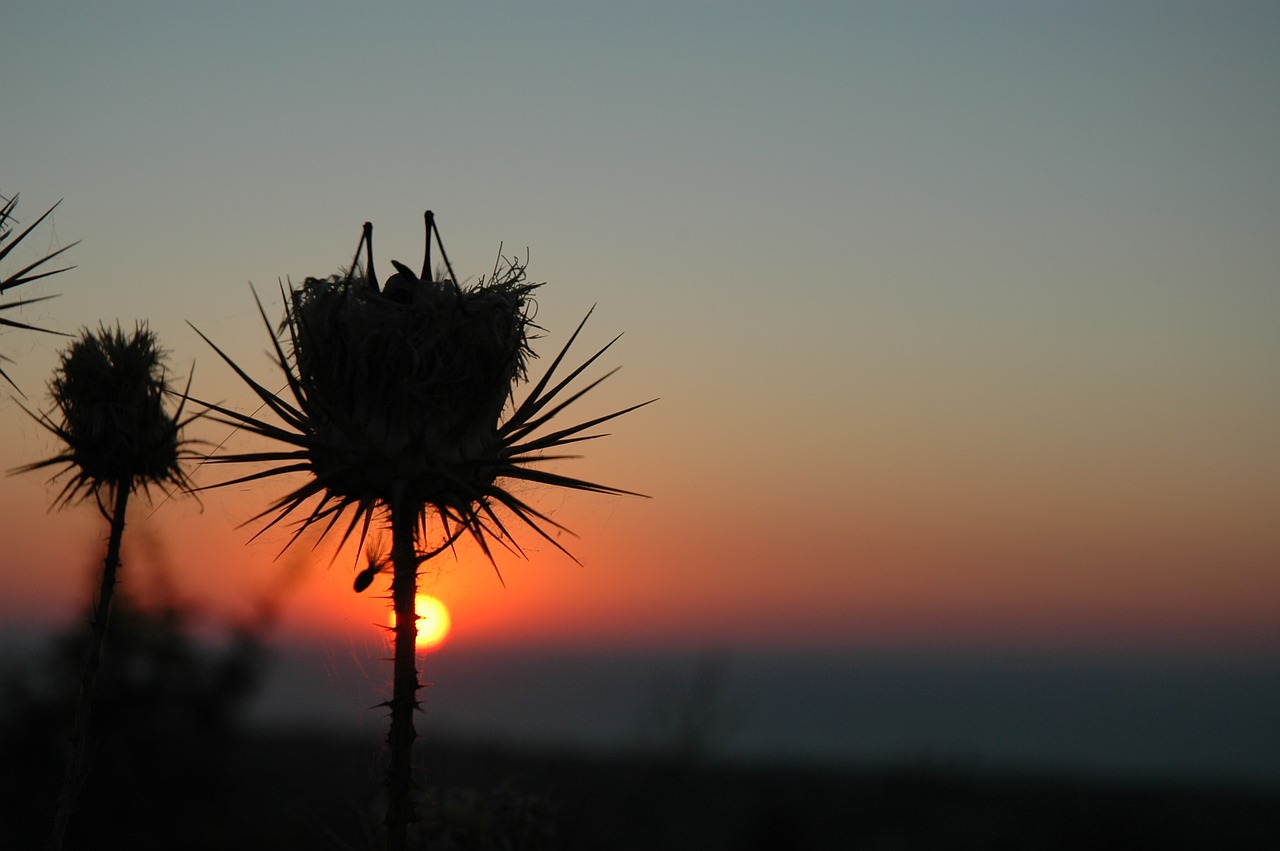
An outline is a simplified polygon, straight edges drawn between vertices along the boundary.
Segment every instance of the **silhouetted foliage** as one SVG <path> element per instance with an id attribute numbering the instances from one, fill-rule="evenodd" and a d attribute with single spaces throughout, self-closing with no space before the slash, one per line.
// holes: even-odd
<path id="1" fill-rule="evenodd" d="M 189 613 L 171 605 L 146 612 L 119 598 L 96 684 L 95 711 L 89 723 L 94 758 L 66 838 L 67 847 L 147 847 L 156 837 L 187 837 L 201 831 L 217 837 L 216 802 L 233 787 L 227 763 L 241 730 L 242 713 L 261 678 L 265 657 L 260 641 L 250 630 L 241 631 L 220 651 L 201 646 L 190 635 Z M 6 847 L 38 847 L 46 840 L 60 781 L 69 754 L 68 729 L 76 708 L 82 666 L 91 635 L 87 624 L 56 639 L 50 648 L 30 659 L 21 671 L 9 671 L 3 682 L 0 733 L 0 794 L 16 816 L 5 823 Z M 170 847 L 217 847 L 192 841 Z"/>

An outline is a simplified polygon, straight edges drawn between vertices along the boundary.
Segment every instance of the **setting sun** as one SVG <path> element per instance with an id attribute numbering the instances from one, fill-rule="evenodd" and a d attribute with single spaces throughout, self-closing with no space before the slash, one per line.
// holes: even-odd
<path id="1" fill-rule="evenodd" d="M 429 595 L 419 594 L 416 597 L 415 607 L 418 618 L 416 642 L 416 648 L 420 651 L 431 650 L 440 646 L 447 639 L 451 626 L 451 620 L 447 609 L 441 601 Z M 395 616 L 393 611 L 390 616 L 390 626 L 395 627 Z"/>

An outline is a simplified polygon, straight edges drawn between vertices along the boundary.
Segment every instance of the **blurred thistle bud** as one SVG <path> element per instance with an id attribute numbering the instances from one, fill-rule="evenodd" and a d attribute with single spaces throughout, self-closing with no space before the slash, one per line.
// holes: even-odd
<path id="1" fill-rule="evenodd" d="M 21 469 L 25 471 L 60 465 L 73 473 L 59 497 L 64 501 L 117 488 L 134 490 L 154 484 L 186 487 L 186 479 L 181 467 L 181 401 L 175 411 L 170 411 L 165 397 L 169 393 L 161 350 L 153 333 L 142 323 L 130 334 L 102 326 L 96 332 L 84 331 L 63 352 L 49 389 L 59 418 L 41 415 L 35 418 L 65 444 L 64 452 Z"/>

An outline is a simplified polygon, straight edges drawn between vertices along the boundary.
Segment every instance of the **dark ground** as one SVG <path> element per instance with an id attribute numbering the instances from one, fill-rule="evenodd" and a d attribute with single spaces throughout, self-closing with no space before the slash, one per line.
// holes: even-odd
<path id="1" fill-rule="evenodd" d="M 1280 794 L 1122 788 L 1047 780 L 1000 780 L 934 770 L 833 770 L 706 764 L 638 757 L 536 753 L 507 748 L 423 742 L 425 814 L 418 847 L 436 849 L 1138 849 L 1280 849 Z M 85 793 L 76 847 L 144 849 L 367 849 L 377 845 L 380 746 L 375 742 L 326 734 L 258 734 L 211 755 L 203 749 L 139 756 L 152 778 L 110 778 L 100 773 Z M 4 775 L 4 848 L 38 848 L 48 825 L 51 771 L 15 777 L 11 760 Z"/>
<path id="2" fill-rule="evenodd" d="M 1188 788 L 1141 788 L 1048 778 L 1001 778 L 934 766 L 842 770 L 724 763 L 640 753 L 586 754 L 555 753 L 431 738 L 419 743 L 422 802 L 416 849 L 550 849 L 788 849 L 1201 849 L 1280 849 L 1280 788 L 1264 793 Z M 136 612 L 123 607 L 113 621 L 106 660 L 95 691 L 93 768 L 77 806 L 67 849 L 361 851 L 378 847 L 382 746 L 376 738 L 294 730 L 268 732 L 245 725 L 244 709 L 261 679 L 264 649 L 253 633 L 242 633 L 216 653 L 191 640 L 182 611 Z M 0 677 L 0 851 L 42 848 L 52 823 L 85 646 L 85 630 L 77 628 Z"/>

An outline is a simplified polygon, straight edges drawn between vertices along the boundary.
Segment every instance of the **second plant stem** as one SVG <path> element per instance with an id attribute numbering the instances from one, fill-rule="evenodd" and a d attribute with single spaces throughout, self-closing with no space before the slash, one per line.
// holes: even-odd
<path id="1" fill-rule="evenodd" d="M 78 794 L 88 773 L 90 720 L 95 684 L 103 656 L 103 651 L 120 562 L 120 552 L 131 482 L 116 483 L 113 511 L 109 518 L 110 532 L 98 596 L 91 623 L 90 641 L 83 668 L 71 739 L 72 751 L 59 795 L 49 847 L 54 851 L 62 848 Z"/>

